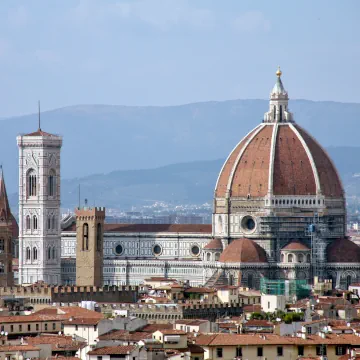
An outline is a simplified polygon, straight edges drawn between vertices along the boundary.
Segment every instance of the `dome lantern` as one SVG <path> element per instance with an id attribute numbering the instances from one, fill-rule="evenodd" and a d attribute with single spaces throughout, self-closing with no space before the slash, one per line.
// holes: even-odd
<path id="1" fill-rule="evenodd" d="M 271 123 L 284 123 L 293 122 L 293 115 L 288 110 L 288 94 L 281 80 L 282 72 L 279 66 L 276 74 L 277 78 L 276 82 L 270 94 L 270 105 L 269 110 L 264 116 L 264 122 Z"/>

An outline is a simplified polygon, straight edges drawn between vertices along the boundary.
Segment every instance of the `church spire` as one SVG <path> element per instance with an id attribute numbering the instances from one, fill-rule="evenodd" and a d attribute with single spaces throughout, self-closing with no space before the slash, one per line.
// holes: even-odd
<path id="1" fill-rule="evenodd" d="M 0 166 L 0 222 L 6 221 L 5 222 L 11 221 L 11 212 L 8 200 L 5 184 L 2 166 Z"/>
<path id="2" fill-rule="evenodd" d="M 275 84 L 270 94 L 270 107 L 268 112 L 264 116 L 264 122 L 271 123 L 284 123 L 293 122 L 293 118 L 292 114 L 288 110 L 288 100 L 289 100 L 287 91 L 285 89 L 281 79 L 282 72 L 279 66 L 276 72 L 277 79 Z"/>

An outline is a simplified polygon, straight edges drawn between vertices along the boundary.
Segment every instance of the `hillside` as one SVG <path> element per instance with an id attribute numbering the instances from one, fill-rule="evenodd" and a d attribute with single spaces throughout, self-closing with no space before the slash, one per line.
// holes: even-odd
<path id="1" fill-rule="evenodd" d="M 62 154 L 62 178 L 72 179 L 89 175 L 109 173 L 114 170 L 139 169 L 154 169 L 167 164 L 224 158 L 241 138 L 252 128 L 259 123 L 268 107 L 268 100 L 234 100 L 222 102 L 209 102 L 167 107 L 136 107 L 95 105 L 73 106 L 42 113 L 42 128 L 47 131 L 62 134 L 64 138 Z M 325 146 L 357 146 L 358 140 L 357 128 L 360 117 L 360 104 L 354 104 L 330 102 L 315 102 L 304 100 L 292 100 L 290 104 L 297 122 L 307 129 Z M 37 127 L 37 114 L 1 120 L 0 151 L 0 161 L 4 166 L 9 193 L 17 191 L 18 182 L 17 175 L 18 156 L 16 141 L 16 134 L 32 131 Z M 185 180 L 191 182 L 190 175 L 200 184 L 203 180 L 209 186 L 210 195 L 220 166 L 216 163 L 213 170 L 206 170 L 209 180 L 197 175 L 197 169 L 193 169 Z M 143 193 L 148 194 L 148 188 L 139 183 L 125 195 L 143 198 Z M 338 153 L 344 162 L 339 163 L 340 168 L 350 166 L 358 160 L 354 156 L 346 157 L 340 152 L 348 153 L 345 147 Z M 155 178 L 154 170 L 148 172 L 126 173 L 136 178 L 149 174 Z M 189 198 L 193 190 L 179 190 L 179 198 L 184 199 Z M 169 183 L 169 187 L 163 186 L 161 191 L 169 197 L 175 192 Z M 171 184 L 184 179 L 175 174 Z M 68 193 L 64 195 L 64 203 L 72 194 Z M 205 198 L 196 191 L 195 197 Z M 123 193 L 122 188 L 118 188 L 119 193 Z M 117 181 L 114 177 L 113 184 Z M 204 190 L 207 195 L 209 190 Z"/>

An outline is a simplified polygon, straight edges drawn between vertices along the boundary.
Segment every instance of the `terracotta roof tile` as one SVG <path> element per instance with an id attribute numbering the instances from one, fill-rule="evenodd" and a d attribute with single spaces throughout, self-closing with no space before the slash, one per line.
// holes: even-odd
<path id="1" fill-rule="evenodd" d="M 186 332 L 182 331 L 184 330 L 171 329 L 167 329 L 161 330 L 161 329 L 159 330 L 162 334 L 167 335 L 186 335 Z"/>
<path id="2" fill-rule="evenodd" d="M 213 249 L 217 250 L 218 249 L 222 249 L 222 244 L 220 239 L 216 238 L 212 239 L 204 248 L 205 249 Z"/>
<path id="3" fill-rule="evenodd" d="M 255 242 L 249 239 L 244 238 L 240 239 L 234 240 L 226 247 L 222 254 L 220 255 L 219 262 L 223 262 L 225 263 L 229 262 L 236 263 L 266 263 L 267 261 L 266 254 L 265 250 L 261 247 Z"/>
<path id="4" fill-rule="evenodd" d="M 145 339 L 151 339 L 153 334 L 149 333 L 136 331 L 138 332 L 130 332 L 126 330 L 114 330 L 104 334 L 103 334 L 99 336 L 99 340 L 119 340 L 135 342 Z"/>
<path id="5" fill-rule="evenodd" d="M 71 336 L 57 335 L 42 335 L 34 337 L 28 337 L 24 340 L 29 344 L 33 345 L 46 344 L 50 344 L 52 347 L 52 351 L 76 351 L 85 347 L 86 343 L 84 342 L 74 341 Z"/>
<path id="6" fill-rule="evenodd" d="M 227 186 L 229 178 L 230 175 L 236 160 L 243 147 L 244 147 L 247 141 L 256 130 L 258 127 L 253 130 L 242 140 L 240 142 L 231 153 L 223 166 L 223 167 L 219 176 L 215 192 L 215 196 L 218 197 L 224 197 L 226 193 Z"/>
<path id="7" fill-rule="evenodd" d="M 282 248 L 282 250 L 301 250 L 306 251 L 310 250 L 309 247 L 297 240 L 294 240 L 292 241 Z"/>
<path id="8" fill-rule="evenodd" d="M 211 234 L 212 230 L 212 224 L 104 224 L 104 232 L 120 232 L 159 233 L 204 233 Z M 76 224 L 72 224 L 67 228 L 63 229 L 64 232 L 69 231 L 73 232 L 76 231 Z"/>
<path id="9" fill-rule="evenodd" d="M 20 351 L 18 352 L 25 351 L 39 351 L 40 349 L 32 345 L 0 345 L 0 352 L 7 352 Z"/>
<path id="10" fill-rule="evenodd" d="M 326 152 L 306 131 L 296 124 L 293 125 L 297 132 L 287 123 L 278 126 L 274 147 L 273 186 L 273 195 L 316 195 L 317 190 L 314 171 L 306 149 L 308 148 L 312 156 L 319 178 L 321 192 L 324 196 L 342 198 L 344 193 L 340 178 L 330 158 Z M 250 193 L 251 197 L 262 197 L 266 195 L 268 190 L 270 163 L 272 144 L 272 136 L 274 129 L 274 123 L 269 124 L 261 124 L 262 128 L 257 127 L 239 143 L 229 156 L 222 169 L 218 180 L 215 192 L 216 197 L 225 197 L 228 184 L 230 184 L 230 197 L 247 197 Z M 240 160 L 236 163 L 241 151 L 242 153 Z M 247 141 L 252 137 L 251 142 Z"/>
<path id="11" fill-rule="evenodd" d="M 168 329 L 172 329 L 173 327 L 173 325 L 171 324 L 165 323 L 167 324 L 149 324 L 144 326 L 141 330 L 143 332 L 153 333 L 154 332 L 158 330 L 162 331 L 163 330 Z"/>
<path id="12" fill-rule="evenodd" d="M 105 347 L 97 348 L 93 350 L 88 352 L 88 355 L 124 355 L 129 354 L 135 350 L 136 346 L 131 345 L 129 346 L 123 346 Z"/>
<path id="13" fill-rule="evenodd" d="M 38 129 L 37 131 L 23 135 L 26 136 L 37 136 L 48 137 L 57 136 L 52 134 L 51 134 L 41 130 L 42 129 Z"/>
<path id="14" fill-rule="evenodd" d="M 333 242 L 327 246 L 326 253 L 327 251 L 327 262 L 332 263 L 360 263 L 360 247 L 350 240 L 345 238 L 333 240 Z"/>

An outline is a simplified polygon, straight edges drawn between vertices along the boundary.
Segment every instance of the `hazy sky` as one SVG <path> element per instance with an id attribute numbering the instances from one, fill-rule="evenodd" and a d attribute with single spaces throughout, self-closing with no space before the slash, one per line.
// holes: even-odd
<path id="1" fill-rule="evenodd" d="M 275 72 L 278 64 L 282 66 L 284 83 L 292 98 L 360 102 L 360 0 L 249 1 L 241 0 L 127 0 L 0 0 L 0 117 L 35 112 L 37 100 L 41 99 L 43 109 L 51 109 L 69 105 L 94 103 L 124 105 L 170 105 L 200 101 L 242 98 L 267 98 L 275 80 Z"/>

